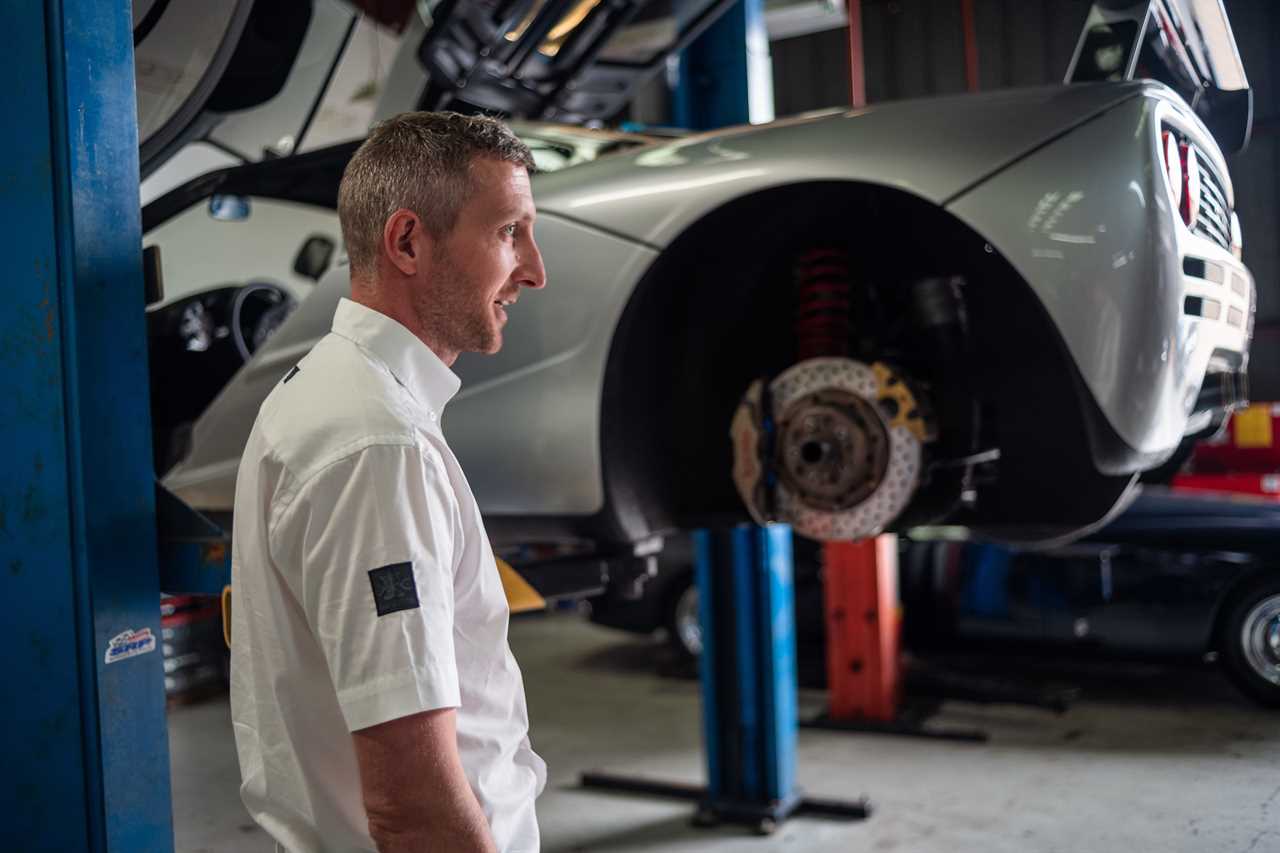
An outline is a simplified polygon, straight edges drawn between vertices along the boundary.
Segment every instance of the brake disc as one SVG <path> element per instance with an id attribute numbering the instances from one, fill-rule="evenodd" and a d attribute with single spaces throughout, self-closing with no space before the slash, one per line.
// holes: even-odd
<path id="1" fill-rule="evenodd" d="M 904 510 L 920 482 L 922 446 L 928 434 L 924 416 L 905 380 L 880 362 L 870 365 L 844 358 L 816 358 L 795 364 L 766 385 L 762 379 L 749 386 L 730 427 L 734 451 L 733 479 L 752 517 L 761 524 L 776 521 L 791 524 L 797 533 L 818 540 L 855 540 L 878 534 Z"/>

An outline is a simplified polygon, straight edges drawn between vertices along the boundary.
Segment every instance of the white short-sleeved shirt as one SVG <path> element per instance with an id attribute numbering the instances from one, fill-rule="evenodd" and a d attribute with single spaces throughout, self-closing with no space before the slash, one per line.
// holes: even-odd
<path id="1" fill-rule="evenodd" d="M 477 504 L 439 428 L 442 409 L 459 388 L 459 380 L 433 352 L 404 327 L 384 315 L 344 299 L 336 311 L 332 330 L 273 390 L 260 410 L 238 469 L 234 515 L 231 703 L 245 805 L 254 818 L 287 852 L 372 851 L 351 732 L 429 709 L 457 708 L 457 739 L 463 767 L 501 851 L 537 851 L 540 843 L 533 802 L 545 783 L 545 767 L 528 743 L 528 722 L 522 678 L 507 642 L 509 609 Z"/>

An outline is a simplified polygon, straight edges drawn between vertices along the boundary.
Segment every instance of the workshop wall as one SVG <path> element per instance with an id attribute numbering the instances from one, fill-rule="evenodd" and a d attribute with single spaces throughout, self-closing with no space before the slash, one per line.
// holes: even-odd
<path id="1" fill-rule="evenodd" d="M 1257 323 L 1250 365 L 1251 396 L 1256 400 L 1280 400 L 1280 4 L 1270 0 L 1226 0 L 1225 4 L 1254 94 L 1254 133 L 1249 149 L 1228 159 L 1236 195 L 1236 207 L 1242 223 L 1244 239 L 1244 260 L 1254 274 L 1258 287 Z"/>
<path id="2" fill-rule="evenodd" d="M 863 0 L 863 37 L 868 102 L 872 102 L 959 93 L 965 90 L 961 8 L 959 0 Z M 975 28 L 978 42 L 979 82 L 982 89 L 1037 85 L 1063 80 L 1090 0 L 975 0 Z M 772 42 L 776 108 L 779 116 L 847 103 L 849 63 L 846 28 Z"/>
<path id="3" fill-rule="evenodd" d="M 1250 366 L 1254 400 L 1280 400 L 1280 48 L 1280 4 L 1270 0 L 1227 0 L 1225 4 L 1255 96 L 1255 132 L 1250 149 L 1229 159 L 1244 234 L 1245 258 L 1259 285 L 1257 335 Z M 961 0 L 863 0 L 863 34 L 868 103 L 965 91 Z M 1091 0 L 974 0 L 980 88 L 991 89 L 1058 83 L 1063 79 Z M 772 42 L 771 46 L 776 110 L 779 117 L 848 103 L 849 55 L 845 27 Z"/>

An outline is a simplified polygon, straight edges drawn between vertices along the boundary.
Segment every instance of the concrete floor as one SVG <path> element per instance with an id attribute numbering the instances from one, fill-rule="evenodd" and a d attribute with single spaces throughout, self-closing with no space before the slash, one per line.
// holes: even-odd
<path id="1" fill-rule="evenodd" d="M 697 683 L 656 675 L 654 660 L 664 654 L 654 643 L 599 629 L 571 615 L 516 619 L 510 639 L 525 674 L 535 747 L 549 763 L 549 783 L 538 805 L 545 851 L 909 851 L 913 853 L 1076 851 L 1265 853 L 1280 850 L 1280 715 L 1255 708 L 1237 696 L 1217 672 L 1144 666 L 1059 668 L 1050 678 L 1082 687 L 1083 697 L 1063 716 L 1024 707 L 947 703 L 932 723 L 983 728 L 992 738 L 984 745 L 801 730 L 798 760 L 799 783 L 814 796 L 836 798 L 869 795 L 877 811 L 862 824 L 805 818 L 789 821 L 771 838 L 761 839 L 734 828 L 693 829 L 689 804 L 582 791 L 574 786 L 581 770 L 596 769 L 698 783 L 702 774 Z M 237 800 L 238 771 L 225 698 L 170 711 L 176 850 L 183 853 L 271 851 L 271 846 Z M 821 710 L 823 694 L 802 690 L 802 711 Z M 1043 665 L 1020 674 L 1044 677 Z"/>

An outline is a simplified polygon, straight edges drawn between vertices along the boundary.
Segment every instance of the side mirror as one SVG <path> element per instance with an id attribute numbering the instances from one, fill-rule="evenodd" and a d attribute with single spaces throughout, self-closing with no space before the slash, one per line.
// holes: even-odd
<path id="1" fill-rule="evenodd" d="M 251 210 L 250 200 L 246 197 L 233 195 L 212 195 L 209 201 L 209 214 L 211 218 L 220 221 L 242 221 L 249 218 Z"/>
<path id="2" fill-rule="evenodd" d="M 296 274 L 318 282 L 329 266 L 336 249 L 336 243 L 329 237 L 317 234 L 309 236 L 302 245 L 294 261 L 293 270 Z"/>

